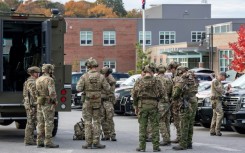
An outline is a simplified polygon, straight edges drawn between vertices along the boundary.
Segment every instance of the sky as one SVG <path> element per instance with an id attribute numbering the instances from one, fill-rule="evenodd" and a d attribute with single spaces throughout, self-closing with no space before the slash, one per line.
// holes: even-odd
<path id="1" fill-rule="evenodd" d="M 212 4 L 211 9 L 212 7 L 212 18 L 245 18 L 245 0 L 206 0 L 208 4 Z M 202 4 L 200 3 L 204 0 L 146 0 L 146 9 L 152 7 L 149 5 L 154 4 Z M 127 10 L 136 9 L 140 9 L 142 4 L 141 0 L 123 0 L 125 9 Z M 53 1 L 57 1 L 63 3 L 70 1 L 68 0 L 50 0 Z M 93 2 L 96 0 L 88 0 L 87 1 Z M 78 0 L 74 0 L 76 1 Z"/>

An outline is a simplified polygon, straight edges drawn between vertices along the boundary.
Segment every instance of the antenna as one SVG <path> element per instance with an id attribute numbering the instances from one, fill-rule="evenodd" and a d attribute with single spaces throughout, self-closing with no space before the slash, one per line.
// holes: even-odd
<path id="1" fill-rule="evenodd" d="M 207 4 L 209 2 L 206 0 L 201 0 L 201 3 Z"/>

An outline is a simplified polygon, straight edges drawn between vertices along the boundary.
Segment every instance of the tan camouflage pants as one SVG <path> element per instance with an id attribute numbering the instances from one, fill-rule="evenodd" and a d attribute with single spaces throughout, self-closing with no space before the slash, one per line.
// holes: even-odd
<path id="1" fill-rule="evenodd" d="M 159 127 L 160 133 L 162 137 L 164 142 L 170 142 L 170 110 L 168 110 L 170 105 L 169 103 L 159 103 L 158 107 L 159 111 L 160 120 L 159 121 Z"/>
<path id="2" fill-rule="evenodd" d="M 34 136 L 34 131 L 37 123 L 35 122 L 37 122 L 36 113 L 36 109 L 32 109 L 31 111 L 30 107 L 28 107 L 25 105 L 27 120 L 25 131 L 25 139 L 24 137 L 25 143 L 30 143 L 34 141 L 35 141 Z"/>
<path id="3" fill-rule="evenodd" d="M 104 137 L 108 138 L 112 137 L 116 135 L 115 132 L 115 127 L 113 119 L 114 113 L 114 106 L 113 102 L 109 101 L 104 101 L 103 99 L 101 109 L 101 117 L 102 115 L 101 119 L 102 129 L 104 136 Z"/>
<path id="4" fill-rule="evenodd" d="M 173 102 L 172 109 L 172 113 L 174 125 L 176 127 L 177 135 L 176 139 L 178 139 L 179 141 L 181 132 L 180 129 L 180 119 L 179 108 L 180 110 L 179 106 L 180 108 L 178 101 L 171 101 Z"/>
<path id="5" fill-rule="evenodd" d="M 54 126 L 54 121 L 55 109 L 53 109 L 51 104 L 46 103 L 43 105 L 38 105 L 37 108 L 37 142 L 38 146 L 39 144 L 43 144 L 47 145 L 52 144 L 52 134 Z"/>
<path id="6" fill-rule="evenodd" d="M 85 139 L 88 145 L 89 144 L 99 144 L 101 130 L 101 100 L 99 99 L 98 101 L 94 101 L 94 102 L 86 100 L 85 101 L 83 105 L 82 111 L 82 115 L 84 120 L 85 128 Z"/>
<path id="7" fill-rule="evenodd" d="M 210 129 L 210 133 L 216 133 L 216 134 L 220 133 L 222 120 L 224 115 L 223 108 L 222 110 L 222 105 L 221 101 L 217 100 L 212 100 L 211 103 L 212 101 L 213 109 L 213 115 L 211 124 Z"/>

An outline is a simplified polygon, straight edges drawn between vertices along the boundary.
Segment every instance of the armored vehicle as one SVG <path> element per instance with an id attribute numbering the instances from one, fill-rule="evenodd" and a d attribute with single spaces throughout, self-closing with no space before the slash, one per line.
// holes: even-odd
<path id="1" fill-rule="evenodd" d="M 55 119 L 55 127 L 53 133 L 55 136 L 58 128 L 58 111 L 71 111 L 71 65 L 64 65 L 64 35 L 66 31 L 66 23 L 63 17 L 59 13 L 57 9 L 52 9 L 52 18 L 41 14 L 29 14 L 10 12 L 12 13 L 0 13 L 0 125 L 7 126 L 14 122 L 16 123 L 16 127 L 20 129 L 24 129 L 26 124 L 26 115 L 22 100 L 23 84 L 28 76 L 26 72 L 27 68 L 31 66 L 37 66 L 41 67 L 43 63 L 50 63 L 55 65 L 55 73 L 54 71 L 56 86 L 57 98 L 59 102 L 56 108 Z"/>

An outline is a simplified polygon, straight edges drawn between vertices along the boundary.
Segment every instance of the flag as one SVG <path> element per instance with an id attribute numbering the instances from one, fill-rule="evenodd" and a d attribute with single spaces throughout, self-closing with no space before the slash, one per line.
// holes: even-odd
<path id="1" fill-rule="evenodd" d="M 145 0 L 142 0 L 142 9 L 145 9 Z"/>

